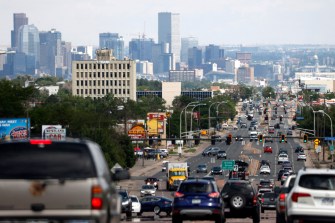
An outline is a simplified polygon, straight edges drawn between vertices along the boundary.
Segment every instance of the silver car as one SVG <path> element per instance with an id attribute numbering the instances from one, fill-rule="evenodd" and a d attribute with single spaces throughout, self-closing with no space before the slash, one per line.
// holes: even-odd
<path id="1" fill-rule="evenodd" d="M 0 165 L 1 169 L 0 174 L 0 221 L 4 221 L 29 220 L 34 219 L 34 221 L 43 220 L 56 221 L 81 220 L 94 221 L 100 223 L 119 222 L 121 211 L 121 201 L 111 181 L 111 174 L 99 145 L 91 141 L 85 140 L 58 141 L 44 140 L 27 140 L 23 141 L 9 142 L 0 143 Z M 122 179 L 118 177 L 122 175 L 123 171 L 119 170 L 115 179 Z"/>
<path id="2" fill-rule="evenodd" d="M 156 190 L 155 186 L 153 185 L 143 185 L 140 191 L 140 193 L 141 197 L 146 196 L 155 196 Z"/>

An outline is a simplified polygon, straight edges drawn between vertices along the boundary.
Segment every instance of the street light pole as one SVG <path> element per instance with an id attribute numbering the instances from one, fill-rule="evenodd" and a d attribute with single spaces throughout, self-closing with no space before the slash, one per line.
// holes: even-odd
<path id="1" fill-rule="evenodd" d="M 316 112 L 324 114 L 330 119 L 331 127 L 331 136 L 333 139 L 333 131 L 332 120 L 330 116 L 323 110 L 317 110 L 319 111 L 315 111 L 314 113 L 318 113 Z M 332 144 L 333 147 L 334 145 L 333 144 L 333 140 L 331 140 Z M 332 155 L 332 162 L 333 160 L 333 153 Z M 324 154 L 323 156 L 323 161 L 324 159 Z"/>
<path id="2" fill-rule="evenodd" d="M 211 117 L 210 112 L 211 107 L 215 104 L 219 103 L 221 102 L 215 102 L 211 104 L 210 104 L 208 112 L 208 133 L 209 133 L 211 126 L 211 122 L 210 121 Z"/>
<path id="3" fill-rule="evenodd" d="M 183 108 L 180 113 L 180 130 L 179 139 L 181 139 L 181 135 L 182 123 L 182 114 L 185 109 L 185 116 L 186 114 L 186 110 L 188 106 L 194 104 L 195 103 L 199 103 L 197 102 L 191 102 Z"/>
<path id="4" fill-rule="evenodd" d="M 205 105 L 207 104 L 196 104 L 198 105 L 194 105 L 194 107 L 192 109 L 191 118 L 190 131 L 191 133 L 192 131 L 192 117 L 194 109 L 195 108 L 198 106 Z"/>
<path id="5" fill-rule="evenodd" d="M 216 113 L 217 117 L 216 117 L 218 121 L 218 115 L 219 111 L 218 113 L 218 107 L 222 104 L 227 102 L 223 101 L 221 102 L 219 102 L 216 107 Z"/>

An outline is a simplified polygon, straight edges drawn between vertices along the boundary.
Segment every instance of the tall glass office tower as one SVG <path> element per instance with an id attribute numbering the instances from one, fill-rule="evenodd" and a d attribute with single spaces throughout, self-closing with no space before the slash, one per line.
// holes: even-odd
<path id="1" fill-rule="evenodd" d="M 18 32 L 20 27 L 24 25 L 28 25 L 28 18 L 27 18 L 25 13 L 14 13 L 13 16 L 13 20 L 14 28 L 11 32 L 11 46 L 12 48 L 16 48 L 18 45 Z"/>
<path id="2" fill-rule="evenodd" d="M 118 36 L 120 35 L 117 33 L 100 33 L 99 36 L 99 45 L 100 49 L 105 48 L 114 50 L 113 51 L 113 56 L 118 59 L 121 60 L 125 59 L 124 58 L 124 41 L 122 36 Z"/>
<path id="3" fill-rule="evenodd" d="M 179 63 L 180 61 L 181 46 L 180 25 L 180 17 L 179 13 L 161 12 L 159 13 L 158 14 L 158 43 L 163 44 L 164 44 L 168 43 L 169 47 L 169 53 L 172 53 L 174 56 L 175 62 Z"/>

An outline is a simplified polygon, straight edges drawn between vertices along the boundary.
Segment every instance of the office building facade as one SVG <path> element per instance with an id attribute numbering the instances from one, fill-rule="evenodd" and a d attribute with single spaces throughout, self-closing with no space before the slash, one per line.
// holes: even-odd
<path id="1" fill-rule="evenodd" d="M 117 98 L 121 98 L 128 101 L 130 99 L 136 101 L 136 63 L 132 60 L 117 60 L 112 54 L 112 50 L 104 49 L 96 50 L 97 60 L 77 61 L 72 61 L 72 96 L 90 97 L 94 99 L 101 98 L 109 94 L 113 94 Z"/>
<path id="2" fill-rule="evenodd" d="M 101 49 L 105 48 L 110 49 L 112 50 L 115 57 L 116 58 L 119 60 L 123 60 L 124 58 L 124 41 L 122 36 L 118 36 L 120 35 L 117 33 L 100 33 L 99 36 L 99 48 Z"/>
<path id="3" fill-rule="evenodd" d="M 14 27 L 12 31 L 11 32 L 11 47 L 15 49 L 17 48 L 18 44 L 18 36 L 19 28 L 24 25 L 28 25 L 28 18 L 27 18 L 25 13 L 14 13 L 13 16 L 13 23 Z"/>
<path id="4" fill-rule="evenodd" d="M 188 63 L 188 53 L 189 49 L 194 47 L 198 47 L 198 39 L 194 37 L 188 37 L 184 38 L 181 38 L 181 62 Z"/>
<path id="5" fill-rule="evenodd" d="M 169 46 L 169 53 L 171 53 L 174 55 L 174 59 L 176 63 L 180 62 L 181 43 L 180 28 L 180 15 L 177 13 L 164 12 L 160 12 L 159 14 L 158 12 L 158 43 L 167 43 Z"/>

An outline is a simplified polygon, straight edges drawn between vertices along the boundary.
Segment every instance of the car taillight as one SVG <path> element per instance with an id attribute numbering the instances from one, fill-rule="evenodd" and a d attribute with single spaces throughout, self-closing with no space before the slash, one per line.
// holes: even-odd
<path id="1" fill-rule="evenodd" d="M 253 205 L 256 205 L 257 203 L 258 197 L 255 195 L 254 194 L 253 201 Z"/>
<path id="2" fill-rule="evenodd" d="M 49 145 L 53 142 L 49 139 L 31 139 L 30 142 L 30 144 L 35 145 Z"/>
<path id="3" fill-rule="evenodd" d="M 302 193 L 296 192 L 298 193 L 294 193 L 292 194 L 292 198 L 291 198 L 293 202 L 298 202 L 298 199 L 301 197 L 310 197 L 311 195 L 307 193 Z"/>
<path id="4" fill-rule="evenodd" d="M 261 202 L 264 203 L 264 198 L 261 198 Z"/>
<path id="5" fill-rule="evenodd" d="M 279 197 L 279 201 L 285 201 L 286 195 L 287 194 L 280 194 Z"/>
<path id="6" fill-rule="evenodd" d="M 213 192 L 209 194 L 208 193 L 208 197 L 215 198 L 217 198 L 221 195 L 217 192 Z"/>
<path id="7" fill-rule="evenodd" d="M 174 197 L 179 198 L 184 196 L 184 194 L 180 192 L 175 192 Z"/>
<path id="8" fill-rule="evenodd" d="M 91 203 L 91 209 L 98 210 L 102 209 L 103 204 L 102 195 L 102 188 L 98 185 L 94 186 L 93 186 L 91 190 L 92 194 Z"/>

